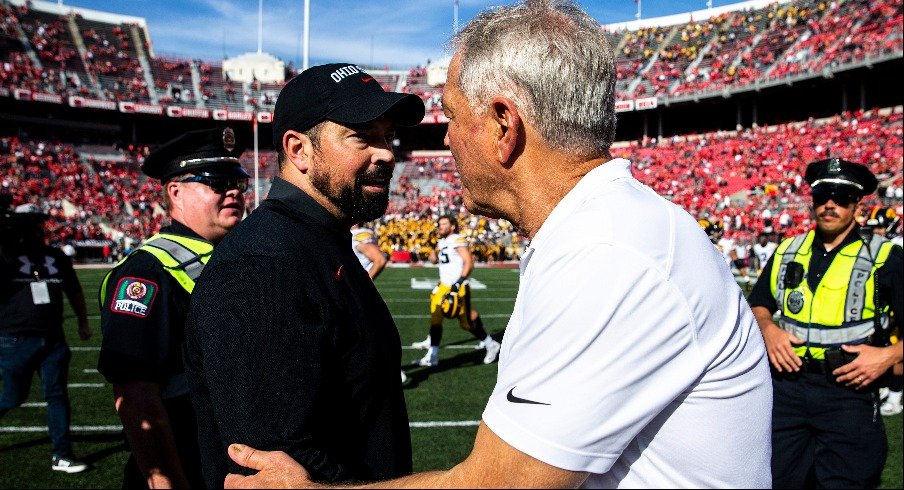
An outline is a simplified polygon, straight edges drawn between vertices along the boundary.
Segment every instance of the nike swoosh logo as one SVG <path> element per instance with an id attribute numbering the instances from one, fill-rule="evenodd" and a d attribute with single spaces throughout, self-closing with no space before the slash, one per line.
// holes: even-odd
<path id="1" fill-rule="evenodd" d="M 361 80 L 362 82 L 366 83 L 370 81 L 374 80 L 374 78 L 369 76 L 364 76 L 366 77 L 362 77 Z"/>
<path id="2" fill-rule="evenodd" d="M 530 404 L 545 405 L 550 405 L 547 403 L 539 402 L 518 397 L 513 394 L 514 387 L 507 393 L 507 401 L 514 403 Z"/>

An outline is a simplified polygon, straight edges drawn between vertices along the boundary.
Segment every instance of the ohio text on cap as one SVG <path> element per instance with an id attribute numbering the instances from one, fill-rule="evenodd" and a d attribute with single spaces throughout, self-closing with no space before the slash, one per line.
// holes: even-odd
<path id="1" fill-rule="evenodd" d="M 359 67 L 346 63 L 336 63 L 315 66 L 303 71 L 286 83 L 279 95 L 274 109 L 273 132 L 273 144 L 276 149 L 282 149 L 282 138 L 287 130 L 303 132 L 325 120 L 348 124 L 361 124 L 368 123 L 386 115 L 396 124 L 402 126 L 413 126 L 422 122 L 425 112 L 424 102 L 416 95 L 385 91 L 380 83 Z"/>

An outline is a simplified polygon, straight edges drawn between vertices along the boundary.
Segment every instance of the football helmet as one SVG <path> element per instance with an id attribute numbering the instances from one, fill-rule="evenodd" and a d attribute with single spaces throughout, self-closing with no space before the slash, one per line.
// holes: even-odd
<path id="1" fill-rule="evenodd" d="M 458 317 L 463 307 L 461 299 L 457 291 L 451 291 L 442 297 L 440 308 L 445 318 L 449 319 L 453 319 Z"/>
<path id="2" fill-rule="evenodd" d="M 897 214 L 893 208 L 875 207 L 871 211 L 866 224 L 869 226 L 881 228 L 887 228 L 897 221 Z"/>
<path id="3" fill-rule="evenodd" d="M 716 220 L 711 221 L 707 219 L 699 219 L 698 223 L 700 226 L 710 238 L 715 238 L 718 233 L 724 232 L 722 223 L 720 221 Z"/>

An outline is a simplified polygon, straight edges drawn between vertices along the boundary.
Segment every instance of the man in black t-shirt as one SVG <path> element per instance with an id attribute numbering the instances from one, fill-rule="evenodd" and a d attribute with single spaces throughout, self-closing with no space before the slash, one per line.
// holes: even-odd
<path id="1" fill-rule="evenodd" d="M 52 453 L 52 470 L 68 473 L 76 473 L 86 470 L 88 465 L 74 458 L 70 437 L 70 407 L 67 384 L 69 362 L 72 356 L 63 332 L 63 294 L 67 297 L 78 319 L 78 332 L 81 339 L 86 341 L 92 335 L 82 290 L 71 261 L 62 251 L 45 245 L 43 223 L 49 217 L 33 204 L 23 204 L 12 213 L 0 209 L 0 256 L 0 366 L 3 382 L 3 390 L 0 394 L 0 417 L 13 408 L 18 407 L 27 399 L 35 372 L 39 374 L 43 395 L 47 403 L 48 423 Z"/>
<path id="2" fill-rule="evenodd" d="M 394 165 L 393 132 L 397 126 L 413 126 L 422 120 L 425 106 L 416 95 L 385 92 L 378 81 L 352 64 L 332 64 L 312 67 L 285 84 L 275 106 L 273 143 L 279 152 L 280 174 L 274 181 L 267 199 L 217 247 L 195 290 L 186 327 L 186 369 L 198 418 L 205 482 L 208 487 L 221 487 L 228 472 L 237 472 L 239 467 L 227 458 L 226 448 L 232 442 L 248 442 L 262 448 L 283 450 L 311 469 L 314 479 L 332 482 L 349 482 L 389 478 L 412 472 L 411 447 L 405 402 L 399 381 L 402 347 L 390 312 L 350 246 L 352 224 L 377 218 L 385 212 Z"/>

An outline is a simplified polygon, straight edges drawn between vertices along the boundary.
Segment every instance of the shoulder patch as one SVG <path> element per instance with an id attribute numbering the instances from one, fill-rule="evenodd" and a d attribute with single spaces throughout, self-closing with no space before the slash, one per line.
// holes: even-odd
<path id="1" fill-rule="evenodd" d="M 110 307 L 112 312 L 134 316 L 141 318 L 145 318 L 150 314 L 151 308 L 156 297 L 159 289 L 158 285 L 152 281 L 146 279 L 133 277 L 122 277 L 117 284 Z"/>

